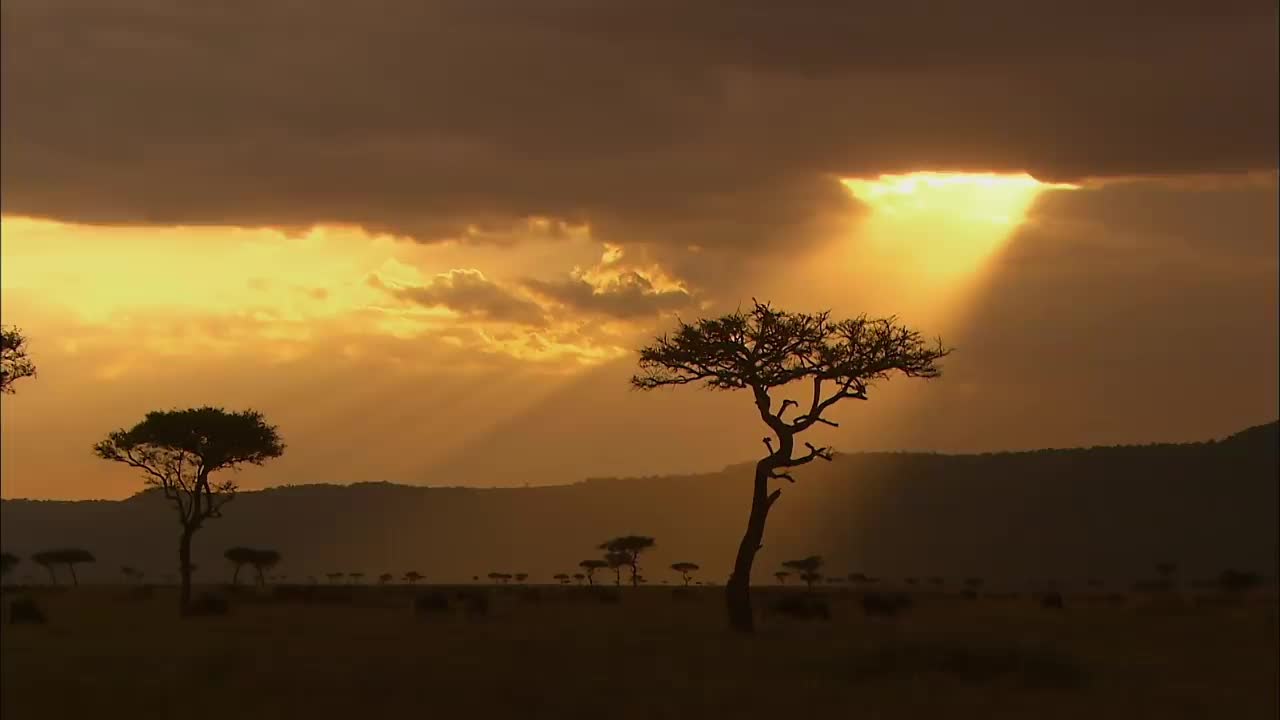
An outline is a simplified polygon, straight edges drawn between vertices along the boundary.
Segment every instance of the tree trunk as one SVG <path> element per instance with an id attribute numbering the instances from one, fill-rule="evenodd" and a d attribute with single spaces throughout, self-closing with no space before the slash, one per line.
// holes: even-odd
<path id="1" fill-rule="evenodd" d="M 180 539 L 179 554 L 181 583 L 180 592 L 180 613 L 186 614 L 190 607 L 192 590 L 191 575 L 191 543 L 194 527 L 184 527 Z"/>
<path id="2" fill-rule="evenodd" d="M 768 492 L 769 467 L 765 458 L 756 465 L 753 496 L 747 528 L 738 550 L 733 572 L 726 587 L 726 600 L 730 626 L 735 630 L 749 633 L 754 631 L 754 620 L 750 595 L 750 577 L 755 556 L 761 546 L 767 517 L 771 502 Z"/>
<path id="3" fill-rule="evenodd" d="M 67 563 L 68 569 L 73 579 L 73 587 L 78 587 L 78 578 L 75 572 L 74 567 L 74 563 Z"/>
<path id="4" fill-rule="evenodd" d="M 633 560 L 630 566 L 631 572 L 631 579 L 633 587 L 638 587 L 638 560 Z"/>
<path id="5" fill-rule="evenodd" d="M 235 569 L 233 573 L 233 586 L 238 585 L 238 573 L 240 572 L 242 565 L 237 563 L 235 566 Z"/>

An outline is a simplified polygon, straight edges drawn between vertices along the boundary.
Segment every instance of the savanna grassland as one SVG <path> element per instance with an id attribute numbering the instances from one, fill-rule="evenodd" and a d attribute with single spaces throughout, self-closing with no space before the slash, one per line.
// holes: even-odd
<path id="1" fill-rule="evenodd" d="M 713 718 L 855 717 L 870 718 L 1273 718 L 1277 716 L 1277 610 L 1274 593 L 1234 599 L 1130 596 L 1122 604 L 1068 594 L 1064 610 L 1045 609 L 1032 597 L 967 599 L 957 594 L 916 593 L 912 609 L 894 618 L 864 616 L 857 592 L 827 588 L 831 621 L 805 621 L 763 613 L 771 598 L 800 588 L 756 590 L 756 607 L 763 616 L 755 636 L 733 633 L 725 626 L 722 588 L 696 588 L 680 599 L 667 587 L 621 588 L 618 604 L 600 602 L 597 594 L 579 587 L 471 588 L 489 599 L 487 615 L 467 614 L 453 588 L 355 587 L 272 589 L 234 593 L 228 615 L 179 619 L 175 591 L 102 586 L 30 592 L 50 619 L 46 625 L 5 625 L 2 632 L 2 712 L 4 718 L 306 718 L 382 717 Z M 448 592 L 453 607 L 447 612 L 414 613 L 414 594 Z"/>

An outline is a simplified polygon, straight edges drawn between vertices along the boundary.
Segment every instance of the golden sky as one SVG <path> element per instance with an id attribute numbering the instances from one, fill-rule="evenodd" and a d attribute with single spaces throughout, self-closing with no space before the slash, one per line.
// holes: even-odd
<path id="1" fill-rule="evenodd" d="M 899 448 L 964 451 L 1207 438 L 1277 417 L 1277 70 L 1274 3 L 1166 4 L 1159 16 L 1108 4 L 1106 24 L 1088 3 L 1052 8 L 992 0 L 922 14 L 907 6 L 746 9 L 679 2 L 643 14 L 615 7 L 451 0 L 379 3 L 377 13 L 319 0 L 301 17 L 293 4 L 264 0 L 251 11 L 186 1 L 109 6 L 7 0 L 0 9 L 2 141 L 0 149 L 0 320 L 23 329 L 40 372 L 0 405 L 0 496 L 123 498 L 141 487 L 136 476 L 91 457 L 91 443 L 152 409 L 205 404 L 262 409 L 290 445 L 284 459 L 244 472 L 244 485 L 371 480 L 475 485 L 568 482 L 590 475 L 676 472 L 717 467 L 756 456 L 761 435 L 745 398 L 694 391 L 641 394 L 627 390 L 636 348 L 680 318 L 728 311 L 758 298 L 792 310 L 895 316 L 956 348 L 937 383 L 889 383 L 824 437 L 842 449 Z"/>

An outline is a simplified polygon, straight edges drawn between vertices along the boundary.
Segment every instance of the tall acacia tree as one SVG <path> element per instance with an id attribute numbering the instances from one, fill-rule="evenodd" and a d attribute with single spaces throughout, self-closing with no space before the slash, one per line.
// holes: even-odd
<path id="1" fill-rule="evenodd" d="M 657 338 L 653 344 L 640 350 L 639 371 L 630 381 L 635 388 L 645 390 L 698 383 L 715 390 L 749 390 L 759 416 L 772 435 L 763 439 L 768 454 L 756 463 L 750 514 L 725 593 L 731 627 L 748 633 L 755 628 L 749 593 L 751 566 L 762 543 L 768 513 L 782 489 L 769 490 L 769 481 L 784 480 L 795 482 L 789 471 L 818 459 L 832 460 L 832 448 L 803 443 L 808 452 L 796 454 L 797 436 L 819 424 L 838 426 L 823 415 L 842 399 L 866 400 L 873 384 L 894 374 L 930 379 L 941 374 L 936 362 L 950 352 L 940 344 L 928 344 L 918 332 L 898 324 L 894 318 L 874 319 L 864 317 L 835 321 L 825 312 L 815 314 L 789 313 L 753 300 L 753 309 L 689 323 L 681 321 L 675 333 Z M 775 403 L 774 392 L 807 384 L 810 397 L 805 404 L 787 398 Z M 794 405 L 801 414 L 790 421 L 784 414 Z"/>
<path id="2" fill-rule="evenodd" d="M 210 477 L 220 471 L 237 469 L 245 464 L 258 465 L 283 454 L 285 447 L 275 427 L 267 424 L 262 414 L 252 410 L 233 412 L 207 406 L 193 409 L 151 412 L 132 429 L 115 431 L 92 448 L 99 458 L 126 464 L 143 471 L 146 484 L 159 488 L 176 510 L 181 528 L 179 540 L 179 568 L 181 575 L 180 611 L 186 614 L 191 602 L 191 545 L 193 536 L 207 520 L 221 517 L 222 508 L 234 498 L 237 488 L 234 480 L 215 480 Z"/>
<path id="3" fill-rule="evenodd" d="M 14 393 L 13 383 L 20 379 L 36 376 L 36 368 L 27 351 L 27 340 L 18 327 L 0 327 L 0 394 L 10 394 Z"/>

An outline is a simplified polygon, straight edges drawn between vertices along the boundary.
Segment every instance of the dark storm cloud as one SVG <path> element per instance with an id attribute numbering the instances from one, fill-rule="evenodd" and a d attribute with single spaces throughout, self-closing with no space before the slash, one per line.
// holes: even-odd
<path id="1" fill-rule="evenodd" d="M 385 291 L 394 297 L 420 306 L 446 308 L 468 318 L 528 325 L 541 325 L 544 321 L 542 310 L 537 304 L 486 278 L 479 270 L 457 269 L 436 276 L 425 285 L 387 285 L 376 275 L 370 275 L 368 285 Z"/>
<path id="2" fill-rule="evenodd" d="M 1276 10 L 1273 2 L 1031 3 L 997 0 L 953 6 L 921 2 L 857 8 L 848 3 L 656 3 L 631 11 L 584 2 L 189 3 L 152 0 L 113 3 L 6 0 L 3 6 L 3 211 L 101 223 L 220 223 L 292 226 L 341 221 L 429 240 L 520 226 L 531 215 L 590 225 L 597 236 L 610 241 L 759 247 L 813 235 L 854 207 L 830 176 L 928 169 L 1025 170 L 1044 178 L 1213 172 L 1275 168 L 1277 155 Z"/>

